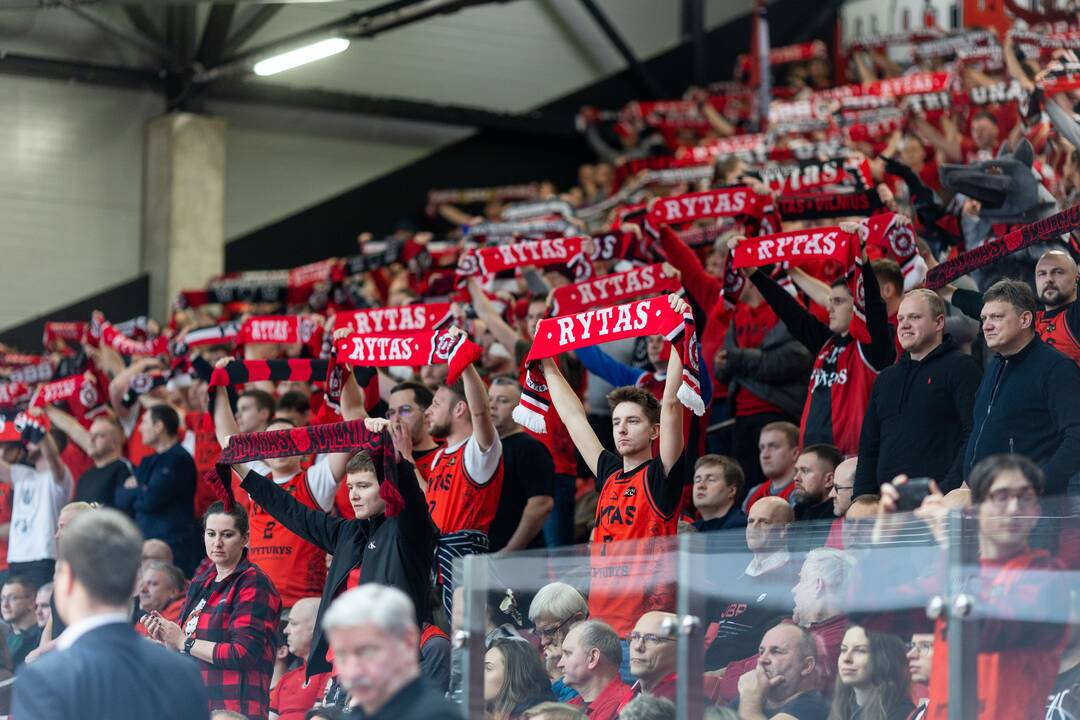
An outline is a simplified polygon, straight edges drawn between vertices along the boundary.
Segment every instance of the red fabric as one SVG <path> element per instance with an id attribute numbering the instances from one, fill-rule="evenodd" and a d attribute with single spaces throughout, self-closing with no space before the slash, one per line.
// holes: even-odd
<path id="1" fill-rule="evenodd" d="M 143 443 L 141 433 L 139 429 L 145 409 L 140 409 L 134 425 L 134 430 L 128 438 L 126 452 L 126 456 L 133 466 L 137 466 L 142 460 L 156 452 L 153 448 L 147 446 Z"/>
<path id="2" fill-rule="evenodd" d="M 313 675 L 310 679 L 305 678 L 306 664 L 302 664 L 281 677 L 277 685 L 271 690 L 269 707 L 271 712 L 277 713 L 279 720 L 303 720 L 306 714 L 322 696 L 326 685 L 331 676 L 330 672 Z"/>
<path id="3" fill-rule="evenodd" d="M 630 693 L 631 687 L 622 681 L 617 674 L 613 679 L 589 705 L 586 711 L 586 716 L 591 720 L 612 720 L 616 719 L 626 697 Z M 583 705 L 583 699 L 579 696 L 574 699 L 579 701 L 578 706 Z"/>
<path id="4" fill-rule="evenodd" d="M 94 461 L 74 442 L 68 442 L 64 450 L 60 456 L 62 461 L 72 473 L 72 477 L 76 479 L 76 487 L 81 476 L 95 465 Z"/>
<path id="5" fill-rule="evenodd" d="M 459 259 L 457 273 L 460 277 L 464 277 L 495 273 L 526 266 L 565 265 L 582 253 L 582 237 L 567 237 L 544 240 L 531 240 L 488 247 L 468 252 Z"/>
<path id="6" fill-rule="evenodd" d="M 734 217 L 742 215 L 760 215 L 765 200 L 748 187 L 740 186 L 684 194 L 659 199 L 653 206 L 649 213 L 650 220 L 659 226 L 674 223 L 685 223 L 707 218 L 724 217 Z"/>
<path id="7" fill-rule="evenodd" d="M 682 285 L 679 278 L 664 276 L 661 264 L 653 264 L 632 269 L 628 271 L 606 275 L 577 283 L 556 288 L 552 294 L 552 316 L 573 314 L 593 308 L 624 303 L 648 295 L 665 294 L 682 290 Z"/>
<path id="8" fill-rule="evenodd" d="M 352 326 L 358 334 L 414 333 L 439 327 L 449 319 L 451 311 L 451 302 L 439 302 L 402 306 L 366 309 L 338 314 L 335 318 L 334 329 Z"/>
<path id="9" fill-rule="evenodd" d="M 788 262 L 799 265 L 805 259 L 825 260 L 834 260 L 846 263 L 850 262 L 854 251 L 859 246 L 855 234 L 845 232 L 838 227 L 825 227 L 808 230 L 781 232 L 748 239 L 737 246 L 732 254 L 733 266 L 739 268 L 760 267 L 781 262 Z"/>
<path id="10" fill-rule="evenodd" d="M 449 365 L 448 384 L 455 383 L 467 366 L 479 359 L 482 354 L 481 348 L 464 334 L 453 335 L 443 328 L 434 332 L 400 335 L 351 334 L 334 342 L 338 363 L 367 367 L 413 366 L 431 364 L 445 364 Z"/>
<path id="11" fill-rule="evenodd" d="M 495 473 L 489 481 L 481 485 L 470 477 L 465 466 L 464 451 L 465 445 L 463 444 L 451 453 L 442 448 L 433 462 L 429 473 L 426 494 L 432 521 L 443 535 L 466 530 L 475 530 L 487 533 L 496 511 L 503 484 L 504 463 L 501 458 Z"/>
<path id="12" fill-rule="evenodd" d="M 192 412 L 185 415 L 184 421 L 187 428 L 195 434 L 194 452 L 193 457 L 197 471 L 194 505 L 194 516 L 200 519 L 205 512 L 218 498 L 211 484 L 206 481 L 206 474 L 214 470 L 221 451 L 217 440 L 212 418 L 209 412 L 198 413 Z"/>
<path id="13" fill-rule="evenodd" d="M 785 500 L 789 500 L 795 489 L 795 484 L 794 479 L 781 489 L 779 493 L 773 494 L 772 489 L 772 481 L 768 479 L 752 490 L 746 502 L 747 513 L 758 500 L 767 497 L 775 496 Z"/>
<path id="14" fill-rule="evenodd" d="M 832 380 L 831 391 L 831 414 L 833 443 L 845 457 L 857 455 L 861 427 L 870 395 L 877 373 L 863 358 L 858 342 L 853 339 L 839 351 L 836 364 L 838 377 Z M 811 375 L 811 386 L 800 422 L 800 444 L 805 434 L 814 384 L 824 372 L 822 368 L 830 354 L 838 351 L 832 338 L 825 344 L 815 359 Z"/>
<path id="15" fill-rule="evenodd" d="M 179 623 L 180 614 L 186 601 L 185 595 L 181 595 L 169 603 L 160 613 L 165 619 L 175 623 Z M 134 626 L 136 633 L 145 637 L 149 637 L 145 627 L 141 622 L 136 622 Z"/>

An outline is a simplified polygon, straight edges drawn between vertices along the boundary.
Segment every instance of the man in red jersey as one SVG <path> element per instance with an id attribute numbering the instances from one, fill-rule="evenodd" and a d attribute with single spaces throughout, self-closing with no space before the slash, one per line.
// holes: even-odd
<path id="1" fill-rule="evenodd" d="M 321 697 L 331 673 L 321 673 L 306 677 L 306 661 L 283 675 L 270 693 L 270 720 L 303 720 L 307 712 Z M 320 601 L 320 597 L 308 597 L 295 602 L 284 631 L 290 653 L 304 661 L 310 652 L 316 618 Z"/>

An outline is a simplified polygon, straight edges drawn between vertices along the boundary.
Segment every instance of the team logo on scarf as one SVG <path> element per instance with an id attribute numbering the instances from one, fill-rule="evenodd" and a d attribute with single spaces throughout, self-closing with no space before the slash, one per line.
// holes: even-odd
<path id="1" fill-rule="evenodd" d="M 316 325 L 311 319 L 303 315 L 299 320 L 298 327 L 298 335 L 301 342 L 306 344 L 311 340 L 316 330 Z"/>
<path id="2" fill-rule="evenodd" d="M 915 254 L 917 246 L 913 230 L 909 224 L 894 223 L 889 236 L 889 245 L 895 255 L 901 258 L 905 258 Z"/>
<path id="3" fill-rule="evenodd" d="M 86 408 L 93 408 L 98 405 L 99 397 L 98 391 L 95 383 L 89 380 L 84 380 L 80 388 L 79 395 L 80 403 Z M 135 379 L 143 376 L 138 374 Z"/>
<path id="4" fill-rule="evenodd" d="M 438 338 L 434 347 L 434 353 L 435 357 L 445 362 L 448 362 L 454 351 L 459 339 L 457 336 L 447 333 L 442 333 Z"/>

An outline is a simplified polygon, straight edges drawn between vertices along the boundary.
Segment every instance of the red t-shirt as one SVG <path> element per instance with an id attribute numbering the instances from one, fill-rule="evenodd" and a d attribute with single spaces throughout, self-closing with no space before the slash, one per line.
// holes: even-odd
<path id="1" fill-rule="evenodd" d="M 766 335 L 774 328 L 778 321 L 776 314 L 766 302 L 763 301 L 753 308 L 747 303 L 739 303 L 735 310 L 733 322 L 736 343 L 739 348 L 759 348 L 763 342 Z M 738 388 L 735 400 L 735 408 L 736 416 L 741 417 L 764 413 L 784 413 L 779 407 L 764 400 L 746 388 Z"/>
<path id="2" fill-rule="evenodd" d="M 327 683 L 331 676 L 330 672 L 313 675 L 310 679 L 305 679 L 306 664 L 287 672 L 270 691 L 270 711 L 278 715 L 279 720 L 303 720 L 306 714 L 322 696 Z"/>

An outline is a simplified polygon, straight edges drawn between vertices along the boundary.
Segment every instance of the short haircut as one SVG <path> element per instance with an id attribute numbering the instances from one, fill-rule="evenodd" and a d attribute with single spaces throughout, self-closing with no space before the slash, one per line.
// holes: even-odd
<path id="1" fill-rule="evenodd" d="M 174 408 L 167 404 L 163 403 L 159 403 L 150 407 L 147 411 L 150 414 L 151 422 L 156 423 L 160 422 L 163 426 L 166 433 L 169 437 L 174 437 L 178 434 L 180 426 L 180 419 L 178 414 Z"/>
<path id="2" fill-rule="evenodd" d="M 116 431 L 120 433 L 120 437 L 122 438 L 126 435 L 123 427 L 117 418 L 110 412 L 106 412 L 98 415 L 94 418 L 91 424 L 101 421 L 107 423 Z"/>
<path id="3" fill-rule="evenodd" d="M 444 387 L 452 393 L 455 397 L 455 402 L 465 402 L 467 405 L 467 397 L 465 392 L 463 379 L 459 378 L 458 381 L 452 384 L 444 384 L 440 387 Z"/>
<path id="4" fill-rule="evenodd" d="M 29 579 L 28 577 L 20 575 L 15 575 L 4 580 L 3 585 L 17 585 L 21 587 L 29 594 L 34 595 L 39 589 L 36 583 Z"/>
<path id="5" fill-rule="evenodd" d="M 522 717 L 527 719 L 538 718 L 543 718 L 543 720 L 587 720 L 587 716 L 579 709 L 569 704 L 551 701 L 547 701 L 533 706 L 527 709 L 523 712 Z"/>
<path id="6" fill-rule="evenodd" d="M 417 631 L 414 602 L 403 592 L 397 588 L 374 583 L 366 583 L 341 595 L 332 603 L 322 619 L 322 628 L 327 631 L 342 628 L 352 627 L 362 623 L 370 623 L 376 625 L 386 633 L 396 638 L 400 638 L 408 631 Z"/>
<path id="7" fill-rule="evenodd" d="M 68 513 L 69 515 L 76 514 L 100 508 L 101 506 L 97 504 L 93 504 L 85 501 L 72 501 L 61 508 L 61 513 Z"/>
<path id="8" fill-rule="evenodd" d="M 430 407 L 433 399 L 433 393 L 427 387 L 420 383 L 412 381 L 407 381 L 396 384 L 392 387 L 390 393 L 391 394 L 403 391 L 412 391 L 417 404 L 425 410 Z"/>
<path id="9" fill-rule="evenodd" d="M 560 621 L 564 621 L 579 613 L 584 618 L 588 618 L 588 607 L 587 603 L 579 591 L 573 587 L 563 582 L 552 582 L 542 587 L 535 595 L 530 605 L 528 614 L 531 621 L 535 623 L 536 619 L 541 616 L 546 616 Z"/>
<path id="10" fill-rule="evenodd" d="M 369 454 L 365 451 L 361 451 L 352 456 L 349 460 L 346 466 L 346 474 L 351 474 L 363 472 L 370 472 L 377 475 L 376 468 L 373 460 Z"/>
<path id="11" fill-rule="evenodd" d="M 854 562 L 852 558 L 842 551 L 830 548 L 815 548 L 806 554 L 803 567 L 803 572 L 809 572 L 822 581 L 829 594 L 834 598 L 843 597 L 853 575 Z"/>
<path id="12" fill-rule="evenodd" d="M 761 430 L 759 435 L 768 432 L 778 432 L 786 436 L 789 447 L 799 447 L 799 436 L 800 434 L 798 426 L 786 421 L 777 421 L 766 424 Z"/>
<path id="13" fill-rule="evenodd" d="M 247 716 L 237 712 L 228 710 L 218 709 L 212 712 L 210 716 L 210 720 L 247 720 Z"/>
<path id="14" fill-rule="evenodd" d="M 676 714 L 673 702 L 665 698 L 645 693 L 637 696 L 624 706 L 618 715 L 619 720 L 675 720 Z"/>
<path id="15" fill-rule="evenodd" d="M 491 379 L 491 386 L 513 387 L 520 392 L 521 386 L 517 379 L 511 376 L 505 375 L 500 375 Z"/>
<path id="16" fill-rule="evenodd" d="M 893 286 L 900 295 L 904 290 L 904 277 L 900 265 L 894 260 L 890 258 L 878 258 L 870 262 L 871 267 L 880 285 L 888 284 Z"/>
<path id="17" fill-rule="evenodd" d="M 622 652 L 619 635 L 608 624 L 600 620 L 587 620 L 574 626 L 574 630 L 578 635 L 579 641 L 583 650 L 587 652 L 594 648 L 598 649 L 601 655 L 610 666 L 618 668 L 622 660 Z"/>
<path id="18" fill-rule="evenodd" d="M 971 122 L 973 123 L 977 120 L 982 119 L 986 119 L 996 126 L 999 124 L 997 119 L 993 113 L 988 110 L 982 109 L 975 113 L 972 117 Z"/>
<path id="19" fill-rule="evenodd" d="M 905 294 L 903 299 L 916 298 L 921 298 L 925 300 L 929 308 L 930 314 L 933 318 L 946 315 L 945 301 L 935 292 L 927 288 L 918 288 L 910 291 Z"/>
<path id="20" fill-rule="evenodd" d="M 254 400 L 256 407 L 260 410 L 265 410 L 268 414 L 272 416 L 275 410 L 275 403 L 274 399 L 268 392 L 255 388 L 245 390 L 238 398 L 250 398 Z"/>
<path id="21" fill-rule="evenodd" d="M 649 423 L 654 425 L 660 422 L 661 408 L 660 403 L 652 393 L 640 387 L 634 386 L 626 386 L 613 389 L 607 396 L 610 409 L 614 411 L 617 406 L 624 402 L 631 402 L 641 407 Z"/>
<path id="22" fill-rule="evenodd" d="M 1015 280 L 1005 279 L 993 284 L 984 294 L 983 298 L 984 304 L 994 301 L 1001 301 L 1006 302 L 1013 306 L 1018 313 L 1029 312 L 1034 315 L 1038 309 L 1034 293 L 1027 283 Z"/>
<path id="23" fill-rule="evenodd" d="M 849 274 L 845 274 L 834 279 L 830 284 L 830 288 L 842 288 L 850 295 L 852 294 L 848 283 L 850 276 Z"/>
<path id="24" fill-rule="evenodd" d="M 80 514 L 69 524 L 59 542 L 58 561 L 67 565 L 73 578 L 83 586 L 89 596 L 98 602 L 112 606 L 129 606 L 140 566 L 143 537 L 134 522 L 125 515 L 113 509 L 105 508 L 94 512 Z"/>
<path id="25" fill-rule="evenodd" d="M 282 416 L 275 416 L 270 419 L 267 424 L 267 428 L 271 425 L 278 424 L 286 425 L 292 428 L 298 427 L 296 423 L 292 419 Z"/>
<path id="26" fill-rule="evenodd" d="M 276 408 L 276 412 L 287 411 L 291 411 L 303 414 L 310 412 L 310 400 L 308 396 L 302 392 L 297 390 L 290 390 L 282 395 L 277 401 Z"/>
<path id="27" fill-rule="evenodd" d="M 736 497 L 740 496 L 745 485 L 745 475 L 739 463 L 732 458 L 717 454 L 707 454 L 700 457 L 696 462 L 694 468 L 695 472 L 703 466 L 713 466 L 720 467 L 724 478 L 728 485 L 736 488 Z"/>
<path id="28" fill-rule="evenodd" d="M 208 518 L 213 515 L 218 514 L 223 514 L 228 515 L 234 519 L 236 529 L 243 535 L 247 535 L 249 531 L 249 517 L 246 509 L 237 503 L 233 503 L 231 508 L 227 510 L 222 502 L 219 501 L 212 504 L 206 511 L 203 516 L 203 529 L 205 530 Z"/>
<path id="29" fill-rule="evenodd" d="M 813 454 L 831 466 L 834 470 L 844 459 L 843 454 L 834 446 L 827 444 L 814 444 L 802 449 L 802 454 Z"/>
<path id="30" fill-rule="evenodd" d="M 1025 456 L 1012 454 L 996 454 L 984 458 L 975 465 L 967 479 L 967 484 L 970 489 L 972 504 L 978 504 L 986 500 L 987 496 L 994 481 L 1001 473 L 1011 471 L 1017 472 L 1025 478 L 1039 496 L 1042 496 L 1045 488 L 1045 477 L 1041 469 Z"/>
<path id="31" fill-rule="evenodd" d="M 173 587 L 178 591 L 183 590 L 185 585 L 185 578 L 184 574 L 179 568 L 172 564 L 159 560 L 148 560 L 143 565 L 143 571 L 153 570 L 162 572 Z"/>

